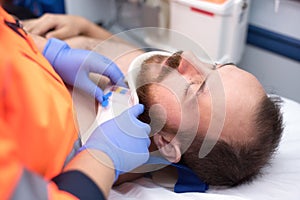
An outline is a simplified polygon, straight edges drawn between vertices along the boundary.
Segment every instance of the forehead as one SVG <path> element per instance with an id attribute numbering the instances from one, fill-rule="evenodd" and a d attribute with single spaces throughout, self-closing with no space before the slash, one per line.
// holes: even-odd
<path id="1" fill-rule="evenodd" d="M 219 72 L 222 79 L 222 82 L 226 99 L 226 117 L 224 127 L 222 133 L 223 137 L 228 139 L 230 138 L 234 140 L 247 140 L 252 137 L 255 132 L 251 130 L 254 128 L 253 122 L 255 118 L 255 114 L 257 110 L 260 103 L 261 98 L 266 95 L 266 94 L 262 86 L 256 78 L 251 74 L 235 66 L 231 65 L 220 69 Z"/>
<path id="2" fill-rule="evenodd" d="M 265 92 L 264 91 L 261 84 L 260 83 L 252 74 L 233 65 L 229 65 L 221 68 L 219 70 L 220 77 L 222 78 L 222 82 L 225 90 L 228 93 L 233 92 L 237 93 L 238 92 L 242 94 L 249 94 L 245 96 L 258 96 Z M 229 95 L 232 96 L 236 96 L 233 94 Z"/>

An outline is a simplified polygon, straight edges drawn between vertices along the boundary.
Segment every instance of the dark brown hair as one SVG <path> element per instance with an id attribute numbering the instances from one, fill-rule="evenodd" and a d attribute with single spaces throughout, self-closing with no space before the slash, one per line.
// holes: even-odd
<path id="1" fill-rule="evenodd" d="M 252 180 L 256 177 L 261 174 L 261 169 L 268 164 L 273 154 L 277 148 L 283 131 L 282 116 L 280 109 L 280 98 L 276 97 L 270 97 L 264 96 L 260 102 L 253 119 L 254 121 L 255 139 L 248 143 L 233 143 L 229 144 L 221 140 L 218 141 L 210 153 L 205 157 L 200 159 L 198 156 L 199 150 L 203 141 L 203 138 L 197 137 L 189 148 L 184 154 L 182 158 L 183 162 L 188 166 L 205 182 L 211 185 L 224 186 L 235 186 Z"/>

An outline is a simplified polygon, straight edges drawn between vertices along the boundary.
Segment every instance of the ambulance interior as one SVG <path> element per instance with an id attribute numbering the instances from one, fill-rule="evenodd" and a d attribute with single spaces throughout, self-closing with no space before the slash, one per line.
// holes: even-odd
<path id="1" fill-rule="evenodd" d="M 206 58 L 216 63 L 233 62 L 243 69 L 255 75 L 269 94 L 281 96 L 284 101 L 282 108 L 285 128 L 278 150 L 271 162 L 271 165 L 265 167 L 262 176 L 247 184 L 231 188 L 210 188 L 204 193 L 193 192 L 183 193 L 175 193 L 168 186 L 169 175 L 161 174 L 152 179 L 144 177 L 131 182 L 127 182 L 113 188 L 108 199 L 112 200 L 125 199 L 181 199 L 185 200 L 200 199 L 234 199 L 238 200 L 255 199 L 263 199 L 267 200 L 276 199 L 299 199 L 300 195 L 300 145 L 300 78 L 300 27 L 296 19 L 300 19 L 300 0 L 294 0 L 147 0 L 118 0 L 112 1 L 88 0 L 84 1 L 84 7 L 75 1 L 66 0 L 66 13 L 81 15 L 96 23 L 100 23 L 106 28 L 117 36 L 145 50 L 163 49 L 172 52 L 178 49 L 196 51 L 199 46 L 205 50 Z M 77 111 L 81 116 L 79 123 L 82 130 L 88 130 L 95 119 L 90 108 L 79 105 Z M 178 37 L 187 37 L 191 43 L 176 39 Z M 87 101 L 79 95 L 77 104 Z"/>

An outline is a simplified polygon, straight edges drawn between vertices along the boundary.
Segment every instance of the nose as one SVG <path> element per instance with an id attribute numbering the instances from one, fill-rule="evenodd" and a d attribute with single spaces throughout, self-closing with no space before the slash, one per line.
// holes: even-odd
<path id="1" fill-rule="evenodd" d="M 192 75 L 196 73 L 197 73 L 197 72 L 193 66 L 186 58 L 182 58 L 180 63 L 177 69 L 180 74 L 185 75 Z"/>
<path id="2" fill-rule="evenodd" d="M 193 76 L 198 75 L 205 76 L 209 74 L 212 70 L 212 69 L 211 65 L 202 61 L 193 54 L 194 53 L 188 52 L 183 52 L 181 55 L 182 58 L 180 63 L 177 69 L 180 74 L 189 76 Z"/>

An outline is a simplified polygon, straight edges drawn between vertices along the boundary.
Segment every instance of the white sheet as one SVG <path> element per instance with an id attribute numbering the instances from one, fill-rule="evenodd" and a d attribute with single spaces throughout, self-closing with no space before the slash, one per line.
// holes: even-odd
<path id="1" fill-rule="evenodd" d="M 272 164 L 264 169 L 264 175 L 253 182 L 249 184 L 229 189 L 209 189 L 207 193 L 187 193 L 177 194 L 152 182 L 152 180 L 147 178 L 142 178 L 132 182 L 123 184 L 113 189 L 110 194 L 108 199 L 113 200 L 136 199 L 151 200 L 155 199 L 174 200 L 178 199 L 183 200 L 203 200 L 220 199 L 243 200 L 247 199 L 252 200 L 280 200 L 285 199 L 292 200 L 296 200 L 300 199 L 300 104 L 284 98 L 284 103 L 282 108 L 285 126 L 285 129 L 283 135 L 278 151 L 272 160 Z"/>

